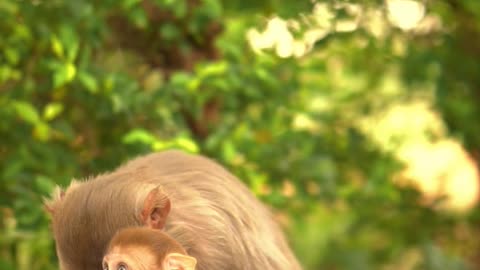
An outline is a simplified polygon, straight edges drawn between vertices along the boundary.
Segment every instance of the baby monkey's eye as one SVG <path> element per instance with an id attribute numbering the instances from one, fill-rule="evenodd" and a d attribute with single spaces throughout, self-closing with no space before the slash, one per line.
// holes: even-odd
<path id="1" fill-rule="evenodd" d="M 126 264 L 120 263 L 117 268 L 117 270 L 128 270 L 128 266 Z"/>

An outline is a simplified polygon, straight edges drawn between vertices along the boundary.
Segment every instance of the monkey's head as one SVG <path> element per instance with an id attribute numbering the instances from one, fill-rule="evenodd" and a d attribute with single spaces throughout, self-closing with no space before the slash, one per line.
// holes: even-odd
<path id="1" fill-rule="evenodd" d="M 45 203 L 46 208 L 52 217 L 52 229 L 56 244 L 56 248 L 61 270 L 72 270 L 101 269 L 103 255 L 110 240 L 119 229 L 135 226 L 144 226 L 154 229 L 163 229 L 170 209 L 170 201 L 161 188 L 150 184 L 140 184 L 134 181 L 127 181 L 128 175 L 108 175 L 84 182 L 74 182 L 64 191 L 58 188 L 54 193 L 53 198 Z M 113 182 L 111 177 L 117 177 Z"/>
<path id="2" fill-rule="evenodd" d="M 120 230 L 112 239 L 104 256 L 102 265 L 104 270 L 195 270 L 196 259 L 192 257 L 188 256 L 186 252 L 180 244 L 172 238 L 159 230 L 154 230 L 143 227 L 133 227 Z"/>

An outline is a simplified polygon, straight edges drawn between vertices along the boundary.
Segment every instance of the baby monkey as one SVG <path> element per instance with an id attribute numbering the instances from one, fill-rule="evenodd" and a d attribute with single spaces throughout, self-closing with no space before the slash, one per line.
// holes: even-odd
<path id="1" fill-rule="evenodd" d="M 145 227 L 130 227 L 117 232 L 110 242 L 103 260 L 103 270 L 195 270 L 196 259 L 188 255 L 183 247 L 175 240 L 160 230 L 156 230 Z"/>

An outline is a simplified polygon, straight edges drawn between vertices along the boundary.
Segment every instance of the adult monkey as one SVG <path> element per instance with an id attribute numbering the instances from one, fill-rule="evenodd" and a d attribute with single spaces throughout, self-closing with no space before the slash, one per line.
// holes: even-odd
<path id="1" fill-rule="evenodd" d="M 197 270 L 248 270 L 252 269 L 293 270 L 301 269 L 290 249 L 281 230 L 273 220 L 270 212 L 248 189 L 245 185 L 222 167 L 213 161 L 204 157 L 187 154 L 180 151 L 172 150 L 148 155 L 134 159 L 111 173 L 101 175 L 83 182 L 74 181 L 65 191 L 57 188 L 51 199 L 44 204 L 52 216 L 52 226 L 61 270 L 82 270 L 101 269 L 102 256 L 112 236 L 121 228 L 133 226 L 146 226 L 157 229 L 162 229 L 180 243 L 192 257 L 198 258 Z"/>

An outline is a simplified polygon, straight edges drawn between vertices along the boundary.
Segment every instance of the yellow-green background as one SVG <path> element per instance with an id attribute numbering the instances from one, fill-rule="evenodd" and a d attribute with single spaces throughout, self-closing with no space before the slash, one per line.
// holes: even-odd
<path id="1" fill-rule="evenodd" d="M 227 167 L 243 180 L 257 196 L 274 209 L 305 269 L 386 269 L 478 269 L 480 265 L 479 211 L 473 202 L 459 210 L 448 206 L 448 201 L 420 191 L 405 181 L 405 162 L 412 160 L 421 165 L 417 176 L 451 164 L 448 152 L 419 159 L 417 155 L 402 159 L 401 146 L 416 141 L 426 144 L 447 141 L 454 142 L 466 157 L 462 161 L 471 171 L 477 168 L 480 142 L 480 1 L 422 1 L 420 26 L 408 27 L 395 22 L 387 1 L 175 0 L 75 0 L 0 0 L 0 268 L 6 270 L 58 269 L 47 216 L 42 210 L 42 197 L 47 196 L 56 184 L 66 186 L 73 177 L 79 179 L 111 169 L 137 155 L 169 148 L 178 148 L 212 157 Z M 460 190 L 475 191 L 477 178 L 460 177 Z M 383 119 L 390 109 L 406 106 L 396 117 Z M 409 10 L 403 13 L 406 17 L 419 15 Z"/>

